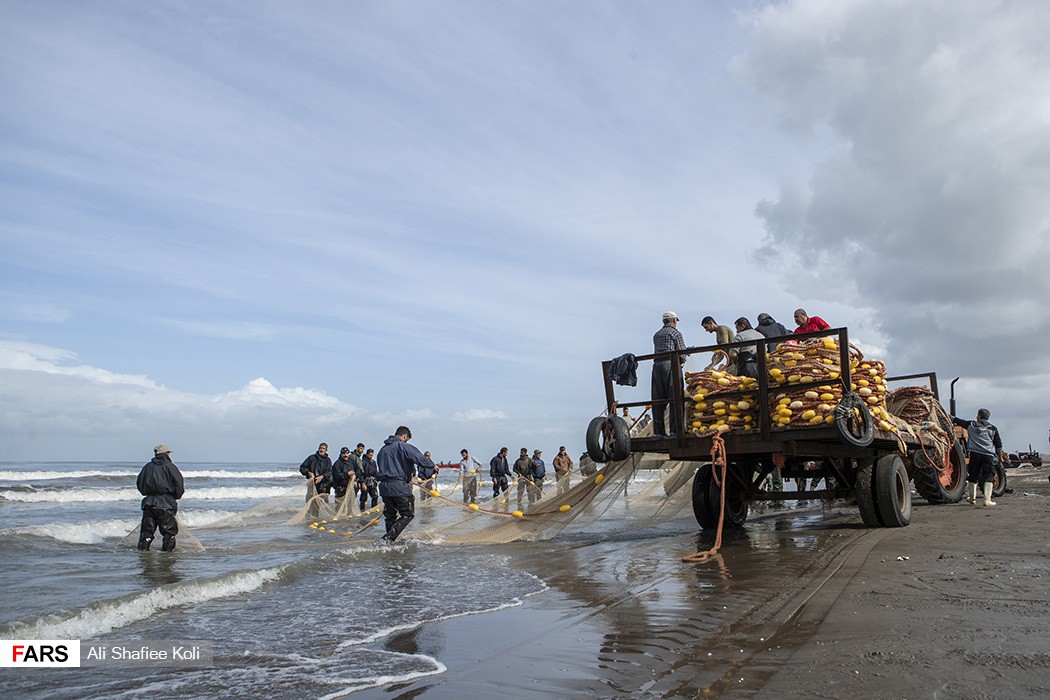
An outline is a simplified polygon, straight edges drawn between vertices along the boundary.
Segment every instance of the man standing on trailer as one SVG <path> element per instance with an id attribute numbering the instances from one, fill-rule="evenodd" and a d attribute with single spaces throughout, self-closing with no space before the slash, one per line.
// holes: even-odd
<path id="1" fill-rule="evenodd" d="M 953 423 L 967 430 L 967 444 L 969 452 L 968 475 L 968 492 L 967 502 L 976 505 L 978 485 L 983 490 L 984 506 L 996 506 L 995 502 L 991 501 L 995 474 L 995 463 L 997 459 L 1003 462 L 1002 444 L 998 429 L 988 421 L 991 412 L 984 407 L 978 410 L 976 419 L 971 421 L 952 417 Z"/>
<path id="2" fill-rule="evenodd" d="M 769 339 L 787 336 L 789 333 L 784 325 L 776 321 L 768 313 L 762 313 L 757 316 L 758 325 L 755 329 L 764 336 Z M 774 351 L 778 346 L 780 342 L 769 342 L 767 345 L 767 351 Z"/>
<path id="3" fill-rule="evenodd" d="M 384 504 L 384 513 L 386 533 L 381 540 L 393 543 L 414 517 L 414 496 L 411 483 L 417 468 L 433 469 L 435 465 L 416 448 L 408 443 L 412 435 L 410 429 L 405 426 L 399 426 L 393 435 L 387 438 L 377 457 L 379 472 L 379 492 Z"/>
<path id="4" fill-rule="evenodd" d="M 711 316 L 707 316 L 701 321 L 701 325 L 705 331 L 716 334 L 716 345 L 725 345 L 733 342 L 734 331 L 725 325 L 719 325 Z M 737 373 L 735 365 L 731 360 L 726 369 L 727 373 L 735 375 Z"/>
<path id="5" fill-rule="evenodd" d="M 765 352 L 765 342 L 750 347 L 746 346 L 729 351 L 737 366 L 738 375 L 758 379 L 757 351 Z M 735 324 L 737 332 L 733 342 L 741 342 L 749 340 L 764 340 L 765 336 L 752 328 L 749 320 L 745 317 L 741 317 L 736 320 Z"/>
<path id="6" fill-rule="evenodd" d="M 819 316 L 809 316 L 805 310 L 800 308 L 794 312 L 794 318 L 797 324 L 794 334 L 799 334 L 813 332 L 830 328 L 830 325 Z"/>
<path id="7" fill-rule="evenodd" d="M 677 420 L 679 407 L 673 406 L 673 402 L 666 401 L 673 399 L 673 390 L 674 382 L 683 382 L 682 376 L 673 376 L 671 359 L 657 357 L 653 364 L 651 383 L 654 423 L 654 436 L 667 436 L 665 412 L 669 412 L 670 434 L 675 434 L 678 430 Z M 685 350 L 686 346 L 681 332 L 676 327 L 679 319 L 675 312 L 669 310 L 662 315 L 663 327 L 653 335 L 654 353 L 658 355 L 679 350 Z"/>

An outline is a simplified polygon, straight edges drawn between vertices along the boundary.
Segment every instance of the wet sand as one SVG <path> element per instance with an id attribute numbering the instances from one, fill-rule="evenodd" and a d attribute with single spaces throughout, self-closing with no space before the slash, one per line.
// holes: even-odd
<path id="1" fill-rule="evenodd" d="M 444 674 L 359 694 L 366 697 L 558 696 L 627 697 L 754 697 L 1033 698 L 1050 696 L 1050 518 L 1050 469 L 1011 469 L 1012 494 L 1003 495 L 995 509 L 967 505 L 931 506 L 917 498 L 911 527 L 899 529 L 865 530 L 852 507 L 820 508 L 755 516 L 744 532 L 725 541 L 720 559 L 701 565 L 685 565 L 678 558 L 708 544 L 689 517 L 629 536 L 560 538 L 552 542 L 515 544 L 502 548 L 514 565 L 541 577 L 550 589 L 527 599 L 522 607 L 428 624 L 387 640 L 388 650 L 431 655 L 449 668 Z M 511 598 L 516 591 L 492 591 L 493 600 Z"/>

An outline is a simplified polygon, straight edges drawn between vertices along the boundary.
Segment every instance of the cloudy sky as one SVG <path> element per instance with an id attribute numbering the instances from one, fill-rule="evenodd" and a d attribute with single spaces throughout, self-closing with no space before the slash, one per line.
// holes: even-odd
<path id="1" fill-rule="evenodd" d="M 765 311 L 788 324 L 797 305 L 843 326 L 899 373 L 935 370 L 944 381 L 958 375 L 961 414 L 987 404 L 1010 447 L 1046 446 L 1049 395 L 1050 137 L 1050 5 L 1039 2 L 579 2 L 16 2 L 0 9 L 0 460 L 142 460 L 159 440 L 172 444 L 177 461 L 298 461 L 318 443 L 376 445 L 401 422 L 412 426 L 416 444 L 448 460 L 464 445 L 486 458 L 501 446 L 582 451 L 582 430 L 603 404 L 599 361 L 625 352 L 648 353 L 663 310 L 676 310 L 688 343 L 710 342 L 697 321 L 709 312 L 723 322 Z"/>

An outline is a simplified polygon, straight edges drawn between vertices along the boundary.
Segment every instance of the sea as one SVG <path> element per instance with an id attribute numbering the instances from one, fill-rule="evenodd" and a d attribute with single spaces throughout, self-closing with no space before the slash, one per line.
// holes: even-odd
<path id="1" fill-rule="evenodd" d="M 206 641 L 215 644 L 213 665 L 192 669 L 59 669 L 0 672 L 0 697 L 120 698 L 125 697 L 341 697 L 357 691 L 444 673 L 442 660 L 423 654 L 383 650 L 383 639 L 429 622 L 514 607 L 547 587 L 540 578 L 508 566 L 508 559 L 495 547 L 448 547 L 405 541 L 388 548 L 376 546 L 380 528 L 360 539 L 341 538 L 304 526 L 238 521 L 238 514 L 304 485 L 297 469 L 286 464 L 178 463 L 187 483 L 179 511 L 180 527 L 201 541 L 203 549 L 181 545 L 175 553 L 140 552 L 122 542 L 142 516 L 134 483 L 141 464 L 69 462 L 0 463 L 0 639 L 76 639 L 111 643 L 150 640 Z"/>

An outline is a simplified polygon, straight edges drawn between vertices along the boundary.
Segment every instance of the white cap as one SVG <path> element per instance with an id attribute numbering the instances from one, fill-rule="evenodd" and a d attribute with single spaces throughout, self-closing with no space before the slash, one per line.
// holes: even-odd
<path id="1" fill-rule="evenodd" d="M 663 315 L 663 321 L 666 322 L 672 320 L 678 321 L 679 319 L 674 311 L 666 311 Z"/>

